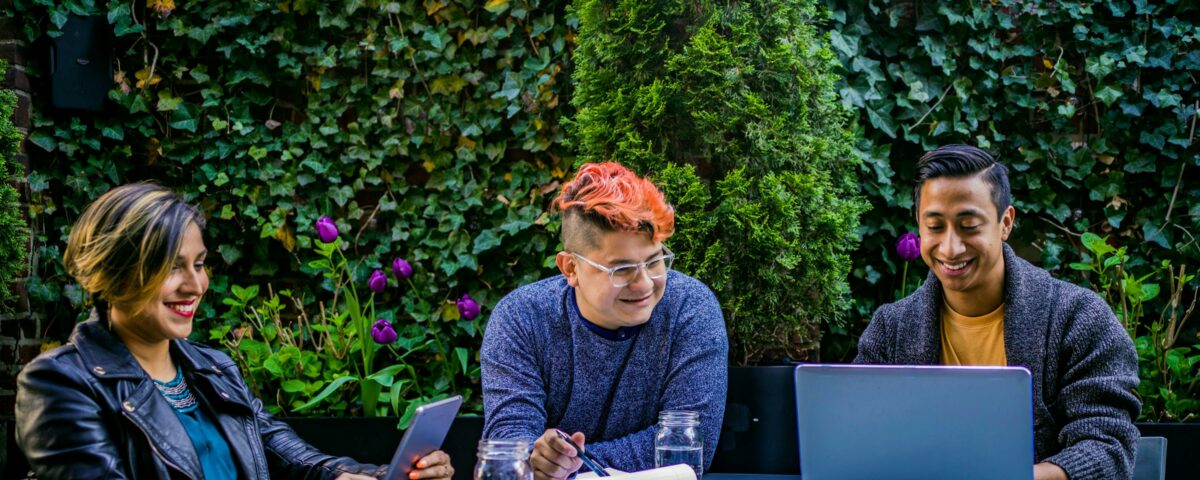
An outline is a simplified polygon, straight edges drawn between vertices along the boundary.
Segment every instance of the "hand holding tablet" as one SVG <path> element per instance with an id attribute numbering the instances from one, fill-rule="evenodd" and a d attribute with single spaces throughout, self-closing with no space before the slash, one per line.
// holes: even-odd
<path id="1" fill-rule="evenodd" d="M 418 407 L 410 426 L 406 431 L 388 469 L 386 480 L 407 480 L 410 472 L 414 471 L 416 463 L 424 457 L 439 450 L 462 403 L 462 396 L 454 396 Z"/>

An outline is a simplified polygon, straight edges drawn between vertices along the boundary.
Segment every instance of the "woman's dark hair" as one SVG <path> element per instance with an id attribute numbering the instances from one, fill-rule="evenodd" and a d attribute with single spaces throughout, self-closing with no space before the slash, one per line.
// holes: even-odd
<path id="1" fill-rule="evenodd" d="M 121 306 L 138 313 L 152 300 L 174 264 L 186 229 L 193 223 L 203 230 L 205 223 L 202 213 L 168 188 L 152 183 L 134 183 L 118 187 L 106 193 L 89 205 L 72 228 L 63 261 L 66 270 L 96 301 Z"/>
<path id="2" fill-rule="evenodd" d="M 959 144 L 952 144 L 940 147 L 923 155 L 917 164 L 917 174 L 914 192 L 914 205 L 919 209 L 921 188 L 926 181 L 940 177 L 963 178 L 981 175 L 983 179 L 991 188 L 991 196 L 999 218 L 1011 204 L 1011 192 L 1008 177 L 1008 170 L 1004 165 L 998 162 L 988 153 L 974 146 Z"/>

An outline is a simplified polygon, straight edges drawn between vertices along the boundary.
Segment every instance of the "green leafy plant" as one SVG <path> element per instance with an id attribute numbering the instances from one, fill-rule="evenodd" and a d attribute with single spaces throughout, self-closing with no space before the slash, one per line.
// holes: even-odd
<path id="1" fill-rule="evenodd" d="M 1129 272 L 1129 265 L 1133 264 L 1125 246 L 1113 247 L 1107 239 L 1089 232 L 1080 236 L 1086 261 L 1068 264 L 1071 269 L 1085 273 L 1090 286 L 1108 302 L 1134 342 L 1139 356 L 1139 376 L 1141 380 L 1137 392 L 1143 403 L 1141 419 L 1152 421 L 1188 421 L 1200 416 L 1200 400 L 1196 400 L 1196 385 L 1200 383 L 1200 347 L 1177 344 L 1186 322 L 1196 308 L 1197 292 L 1193 287 L 1191 303 L 1185 302 L 1186 287 L 1196 277 L 1186 273 L 1186 265 L 1175 269 L 1166 260 L 1148 273 L 1137 275 Z M 1145 305 L 1159 296 L 1162 290 L 1159 284 L 1147 281 L 1164 275 L 1168 281 L 1170 298 L 1158 317 L 1145 314 Z"/>
<path id="2" fill-rule="evenodd" d="M 272 414 L 281 415 L 291 414 L 324 387 L 349 373 L 349 336 L 345 330 L 345 315 L 318 318 L 315 324 L 303 311 L 294 319 L 287 321 L 281 315 L 290 306 L 304 306 L 287 289 L 276 293 L 269 288 L 265 298 L 260 298 L 259 286 L 242 287 L 234 285 L 222 302 L 230 308 L 221 315 L 226 323 L 209 329 L 209 339 L 221 342 L 237 362 L 250 388 Z M 352 402 L 340 399 L 316 409 L 321 413 L 345 412 Z"/>
<path id="3" fill-rule="evenodd" d="M 573 103 L 579 111 L 570 127 L 582 161 L 618 161 L 652 176 L 675 206 L 677 232 L 670 242 L 677 255 L 677 268 L 709 284 L 720 301 L 731 340 L 731 357 L 735 363 L 815 358 L 820 324 L 837 323 L 848 305 L 846 277 L 850 266 L 849 254 L 857 245 L 858 218 L 867 205 L 855 195 L 854 172 L 859 161 L 852 153 L 846 113 L 836 101 L 836 59 L 814 24 L 822 17 L 810 1 L 696 2 L 669 0 L 622 2 L 586 0 L 576 3 L 580 25 Z"/>
<path id="4" fill-rule="evenodd" d="M 376 355 L 390 351 L 393 362 L 402 362 L 411 354 L 428 348 L 434 350 L 440 369 L 433 369 L 436 374 L 429 379 L 434 381 L 435 388 L 432 396 L 441 395 L 457 374 L 478 376 L 478 366 L 472 371 L 468 364 L 469 353 L 465 347 L 454 348 L 452 354 L 438 338 L 436 329 L 410 329 L 411 336 L 401 336 L 388 333 L 372 332 L 373 328 L 385 327 L 385 331 L 394 329 L 391 321 L 377 317 L 375 295 L 386 288 L 373 283 L 371 296 L 363 302 L 355 285 L 355 270 L 339 248 L 341 242 L 340 237 L 329 243 L 317 243 L 316 250 L 321 257 L 308 265 L 323 273 L 324 277 L 333 284 L 332 314 L 336 320 L 338 333 L 346 334 L 350 341 L 350 353 L 362 359 L 354 363 L 354 374 L 341 376 L 299 409 L 304 410 L 319 403 L 344 384 L 357 383 L 360 389 L 363 409 L 368 415 L 383 413 L 376 409 L 382 390 L 386 388 L 388 392 L 385 396 L 391 403 L 394 411 L 405 392 L 407 384 L 418 385 L 423 381 L 411 364 L 398 363 L 376 370 Z M 382 278 L 386 285 L 386 277 L 377 269 L 369 281 L 375 282 Z M 437 314 L 450 316 L 458 312 L 456 305 L 454 313 L 443 307 Z M 408 379 L 399 381 L 395 378 L 401 372 L 408 373 Z M 409 287 L 406 292 L 413 292 L 411 278 L 405 278 Z M 448 298 L 440 304 L 449 306 Z M 329 333 L 329 327 L 324 327 L 325 333 Z M 427 401 L 431 395 L 421 398 Z M 350 324 L 343 328 L 345 321 Z"/>
<path id="5" fill-rule="evenodd" d="M 23 137 L 11 121 L 17 105 L 17 96 L 11 91 L 0 88 L 0 181 L 0 241 L 0 311 L 10 310 L 12 297 L 10 286 L 13 281 L 28 270 L 25 264 L 28 245 L 29 230 L 17 191 L 10 180 L 15 177 L 23 174 L 23 167 L 16 162 L 15 157 Z M 0 72 L 7 72 L 7 64 L 0 59 Z"/>
<path id="6" fill-rule="evenodd" d="M 344 253 L 348 245 L 335 235 L 330 242 L 318 241 L 313 247 L 319 258 L 307 262 L 330 291 L 311 308 L 287 290 L 259 299 L 259 287 L 231 286 L 232 295 L 222 301 L 231 308 L 222 316 L 227 322 L 210 330 L 210 339 L 217 340 L 234 353 L 243 369 L 248 372 L 249 383 L 261 397 L 276 401 L 268 406 L 273 412 L 318 414 L 343 413 L 373 416 L 402 415 L 401 426 L 405 426 L 416 405 L 447 396 L 459 378 L 468 381 L 479 376 L 478 366 L 470 364 L 470 352 L 464 347 L 450 347 L 440 337 L 445 331 L 436 324 L 443 320 L 477 322 L 480 309 L 465 309 L 447 298 L 432 303 L 413 296 L 419 290 L 413 280 L 425 281 L 429 276 L 415 271 L 405 260 L 403 271 L 397 264 L 396 287 L 389 287 L 386 275 L 376 268 L 369 277 L 361 274 L 367 265 L 364 261 L 350 262 Z M 432 312 L 420 317 L 403 308 L 380 308 L 376 306 L 403 302 L 416 311 Z M 365 298 L 360 295 L 359 283 L 368 283 L 370 294 Z M 460 390 L 470 402 L 473 390 Z M 295 315 L 284 321 L 283 313 Z"/>

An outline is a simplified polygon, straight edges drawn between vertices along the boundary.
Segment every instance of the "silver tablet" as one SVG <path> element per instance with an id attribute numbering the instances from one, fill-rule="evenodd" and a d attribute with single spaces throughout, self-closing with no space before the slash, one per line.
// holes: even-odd
<path id="1" fill-rule="evenodd" d="M 462 403 L 462 397 L 458 395 L 418 407 L 409 428 L 405 432 L 390 464 L 386 478 L 388 480 L 407 480 L 409 472 L 415 469 L 415 463 L 425 456 L 440 448 Z"/>

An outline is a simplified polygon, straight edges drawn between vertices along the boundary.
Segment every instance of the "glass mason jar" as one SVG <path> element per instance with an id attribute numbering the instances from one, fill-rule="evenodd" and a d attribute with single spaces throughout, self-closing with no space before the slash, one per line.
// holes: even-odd
<path id="1" fill-rule="evenodd" d="M 694 411 L 669 410 L 660 412 L 657 432 L 655 438 L 655 468 L 679 464 L 689 465 L 695 472 L 698 479 L 702 477 L 703 467 L 703 441 L 699 428 L 699 413 Z"/>
<path id="2" fill-rule="evenodd" d="M 529 442 L 522 440 L 485 439 L 478 442 L 477 459 L 473 477 L 474 480 L 533 480 L 533 473 L 528 462 L 530 453 Z"/>

